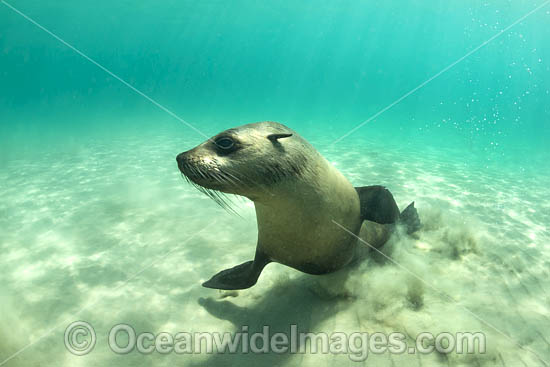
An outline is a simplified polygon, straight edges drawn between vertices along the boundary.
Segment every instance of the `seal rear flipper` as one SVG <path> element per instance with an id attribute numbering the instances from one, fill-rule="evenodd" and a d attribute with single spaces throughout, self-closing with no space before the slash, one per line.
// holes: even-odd
<path id="1" fill-rule="evenodd" d="M 224 270 L 216 274 L 209 280 L 202 284 L 204 287 L 216 289 L 231 290 L 236 290 L 249 288 L 255 285 L 263 268 L 271 261 L 257 252 L 255 258 L 255 260 L 246 262 L 229 269 Z"/>
<path id="2" fill-rule="evenodd" d="M 384 187 L 379 185 L 374 186 L 358 187 L 355 188 L 359 196 L 360 202 L 360 214 L 362 220 L 367 220 L 381 224 L 391 224 L 396 222 L 400 217 L 399 209 L 390 191 Z"/>
<path id="3" fill-rule="evenodd" d="M 414 205 L 414 200 L 403 210 L 399 217 L 399 221 L 406 226 L 407 230 L 407 234 L 411 234 L 415 232 L 421 228 L 421 224 L 418 213 Z"/>

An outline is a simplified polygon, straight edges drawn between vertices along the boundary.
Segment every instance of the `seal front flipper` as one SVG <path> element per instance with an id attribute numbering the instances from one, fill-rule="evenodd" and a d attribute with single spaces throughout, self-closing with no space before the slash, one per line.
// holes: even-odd
<path id="1" fill-rule="evenodd" d="M 262 252 L 257 251 L 254 260 L 246 262 L 229 269 L 224 270 L 216 274 L 209 280 L 202 284 L 204 287 L 216 289 L 231 290 L 246 289 L 255 285 L 262 270 L 270 261 Z"/>

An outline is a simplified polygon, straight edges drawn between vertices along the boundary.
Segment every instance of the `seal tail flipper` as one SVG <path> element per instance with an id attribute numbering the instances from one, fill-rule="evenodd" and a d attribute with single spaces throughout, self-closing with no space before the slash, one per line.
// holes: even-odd
<path id="1" fill-rule="evenodd" d="M 397 205 L 390 191 L 383 186 L 375 185 L 376 186 L 355 187 L 360 199 L 360 211 L 361 219 L 371 221 L 380 224 L 392 224 L 399 222 L 405 225 L 407 229 L 407 235 L 416 232 L 421 226 L 420 220 L 416 209 L 413 202 L 410 204 L 400 213 Z"/>
<path id="2" fill-rule="evenodd" d="M 399 221 L 406 226 L 407 230 L 407 234 L 411 234 L 417 231 L 421 228 L 421 224 L 418 213 L 414 205 L 414 200 L 402 211 L 399 217 Z"/>
<path id="3" fill-rule="evenodd" d="M 398 221 L 400 216 L 398 207 L 390 191 L 383 186 L 375 185 L 376 186 L 355 187 L 356 190 L 359 196 L 360 202 L 360 214 L 362 220 L 367 220 L 381 224 L 392 224 Z"/>
<path id="4" fill-rule="evenodd" d="M 246 262 L 231 268 L 222 271 L 213 276 L 211 279 L 202 284 L 204 287 L 216 289 L 231 290 L 246 289 L 255 285 L 263 269 L 270 261 L 263 255 L 256 253 L 255 260 Z"/>

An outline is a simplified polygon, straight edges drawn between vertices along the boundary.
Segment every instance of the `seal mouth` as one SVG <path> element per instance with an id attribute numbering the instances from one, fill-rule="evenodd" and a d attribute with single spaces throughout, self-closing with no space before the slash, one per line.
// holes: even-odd
<path id="1" fill-rule="evenodd" d="M 209 168 L 208 170 L 203 169 L 200 161 L 196 161 L 185 159 L 178 159 L 178 168 L 185 178 L 191 181 L 196 184 L 203 186 L 211 186 L 207 184 L 219 181 L 219 177 Z"/>
<path id="2" fill-rule="evenodd" d="M 188 181 L 207 189 L 222 191 L 228 193 L 233 193 L 231 192 L 226 192 L 232 187 L 234 187 L 242 181 L 236 176 L 225 171 L 220 168 L 217 162 L 213 160 L 208 163 L 201 159 L 194 159 L 185 157 L 182 157 L 183 153 L 177 156 L 178 167 L 180 171 Z"/>
<path id="3" fill-rule="evenodd" d="M 222 171 L 215 161 L 206 164 L 202 159 L 194 159 L 189 157 L 188 152 L 185 152 L 178 155 L 176 159 L 183 178 L 201 192 L 206 195 L 223 208 L 234 213 L 235 211 L 231 206 L 231 201 L 225 194 L 234 194 L 231 190 L 232 187 L 237 187 L 238 183 L 242 183 L 240 179 L 232 174 Z"/>

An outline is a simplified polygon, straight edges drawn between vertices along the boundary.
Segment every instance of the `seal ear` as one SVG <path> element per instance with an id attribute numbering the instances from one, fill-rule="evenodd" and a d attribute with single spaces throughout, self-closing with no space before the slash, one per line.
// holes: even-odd
<path id="1" fill-rule="evenodd" d="M 281 133 L 277 134 L 271 134 L 266 137 L 273 142 L 276 142 L 278 139 L 290 137 L 294 134 L 291 133 Z"/>

